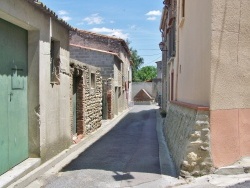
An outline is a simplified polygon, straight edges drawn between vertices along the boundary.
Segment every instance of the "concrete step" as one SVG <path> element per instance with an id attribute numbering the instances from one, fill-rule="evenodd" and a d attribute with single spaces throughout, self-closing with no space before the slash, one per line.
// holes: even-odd
<path id="1" fill-rule="evenodd" d="M 250 157 L 245 157 L 241 159 L 232 165 L 220 168 L 215 171 L 215 174 L 222 175 L 234 175 L 241 174 L 250 173 Z"/>
<path id="2" fill-rule="evenodd" d="M 29 158 L 26 160 L 14 167 L 10 170 L 4 174 L 0 176 L 0 187 L 6 187 L 8 186 L 25 175 L 33 170 L 38 167 L 41 163 L 41 159 L 39 158 Z"/>

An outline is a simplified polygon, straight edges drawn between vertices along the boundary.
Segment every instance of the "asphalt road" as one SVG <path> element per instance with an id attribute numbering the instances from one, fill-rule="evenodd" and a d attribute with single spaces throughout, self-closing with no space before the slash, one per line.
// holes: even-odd
<path id="1" fill-rule="evenodd" d="M 84 152 L 81 154 L 60 172 L 52 176 L 43 179 L 44 187 L 61 187 L 103 187 L 127 187 L 139 185 L 148 182 L 155 181 L 161 178 L 160 171 L 158 144 L 156 129 L 156 106 L 135 106 L 126 117 L 121 120 L 115 127 Z"/>

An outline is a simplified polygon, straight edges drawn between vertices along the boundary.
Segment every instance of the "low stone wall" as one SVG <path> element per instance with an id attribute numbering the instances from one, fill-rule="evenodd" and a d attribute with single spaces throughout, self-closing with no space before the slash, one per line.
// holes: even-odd
<path id="1" fill-rule="evenodd" d="M 200 176 L 208 174 L 213 171 L 211 156 L 210 151 L 210 132 L 209 115 L 209 111 L 190 108 L 175 104 L 170 103 L 163 129 L 168 146 L 174 162 L 176 166 L 177 173 L 184 177 L 193 176 Z"/>

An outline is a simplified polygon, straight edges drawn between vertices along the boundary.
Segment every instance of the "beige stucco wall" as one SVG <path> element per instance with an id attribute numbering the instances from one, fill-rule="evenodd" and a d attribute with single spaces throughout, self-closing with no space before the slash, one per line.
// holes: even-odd
<path id="1" fill-rule="evenodd" d="M 179 14 L 177 20 L 177 56 L 175 64 L 175 85 L 177 81 L 177 90 L 175 94 L 178 101 L 207 106 L 209 105 L 210 83 L 209 76 L 210 68 L 211 24 L 211 0 L 187 0 L 186 3 L 185 14 L 185 18 L 182 26 L 179 26 L 181 19 Z M 178 8 L 180 8 L 180 1 L 178 1 Z M 178 34 L 179 36 L 179 42 L 178 39 Z M 180 13 L 180 10 L 177 11 Z"/>
<path id="2" fill-rule="evenodd" d="M 250 113 L 250 109 L 230 109 L 226 110 L 215 110 L 211 111 L 210 119 L 211 123 L 211 147 L 213 162 L 216 167 L 221 167 L 233 164 L 242 157 L 250 156 L 250 119 L 249 115 Z"/>
<path id="3" fill-rule="evenodd" d="M 67 110 L 70 106 L 69 100 L 70 94 L 69 90 L 70 80 L 68 75 L 69 69 L 68 30 L 66 29 L 60 24 L 49 17 L 49 16 L 33 6 L 25 0 L 21 0 L 17 1 L 13 0 L 2 0 L 0 3 L 0 16 L 1 18 L 21 27 L 28 30 L 28 100 L 29 102 L 28 107 L 29 117 L 28 115 L 29 125 L 29 153 L 30 157 L 41 157 L 43 161 L 48 159 L 65 149 L 71 144 L 70 115 Z M 61 84 L 52 86 L 50 83 L 50 38 L 52 37 L 60 41 L 61 49 L 60 48 L 61 72 Z"/>
<path id="4" fill-rule="evenodd" d="M 249 65 L 250 55 L 250 33 L 249 35 L 250 27 L 249 17 L 250 15 L 250 0 L 221 0 L 219 1 L 213 0 L 212 15 L 212 47 L 211 54 L 212 58 L 211 63 L 211 104 L 210 106 L 211 110 L 239 108 L 250 108 L 250 69 Z"/>
<path id="5" fill-rule="evenodd" d="M 250 131 L 250 119 L 249 115 L 250 101 L 250 70 L 249 66 L 250 54 L 249 55 L 250 47 L 250 25 L 249 21 L 250 11 L 250 0 L 213 0 L 212 13 L 212 31 L 211 60 L 211 103 L 210 107 L 211 111 L 211 145 L 213 161 L 216 167 L 220 167 L 233 164 L 242 157 L 249 156 L 250 154 L 250 139 L 249 135 Z"/>

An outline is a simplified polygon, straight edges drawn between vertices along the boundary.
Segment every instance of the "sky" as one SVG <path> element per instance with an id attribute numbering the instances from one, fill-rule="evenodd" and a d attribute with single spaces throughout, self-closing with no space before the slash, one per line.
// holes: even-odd
<path id="1" fill-rule="evenodd" d="M 155 62 L 161 60 L 161 52 L 158 45 L 161 40 L 161 35 L 159 28 L 161 18 L 161 14 L 163 6 L 163 0 L 59 0 L 39 0 L 56 13 L 59 17 L 63 19 L 72 26 L 79 29 L 85 30 L 107 35 L 113 36 L 127 40 L 130 42 L 130 46 L 137 51 L 139 56 L 143 57 L 144 61 L 143 66 L 156 66 Z"/>

